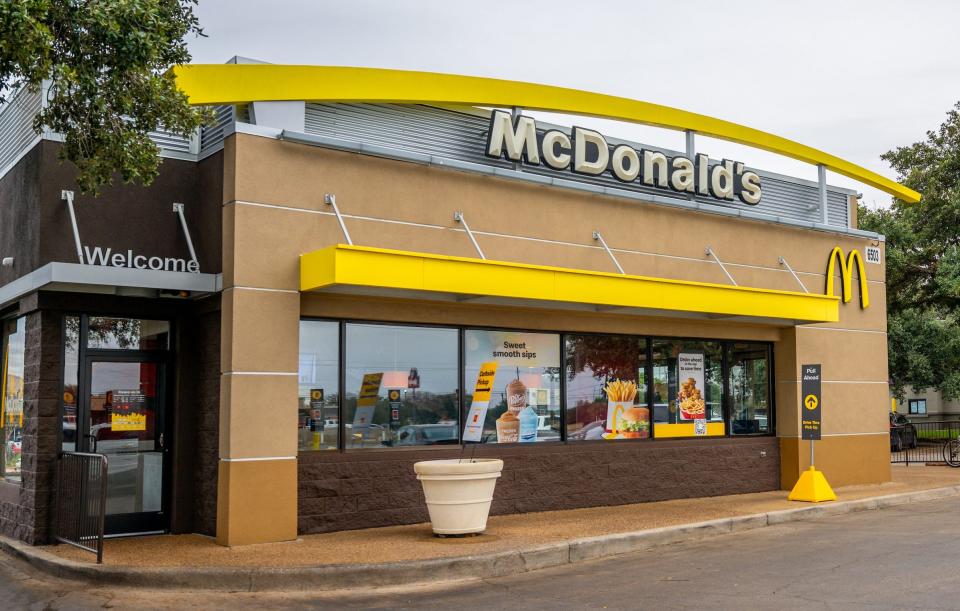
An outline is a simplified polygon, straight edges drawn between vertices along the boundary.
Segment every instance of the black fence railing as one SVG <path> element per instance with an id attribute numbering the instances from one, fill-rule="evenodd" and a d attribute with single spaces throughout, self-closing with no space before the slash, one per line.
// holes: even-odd
<path id="1" fill-rule="evenodd" d="M 96 554 L 98 564 L 102 563 L 108 467 L 106 456 L 100 454 L 73 452 L 64 452 L 60 458 L 58 468 L 57 536 L 57 541 L 70 544 Z"/>
<path id="2" fill-rule="evenodd" d="M 960 421 L 923 421 L 891 426 L 890 433 L 891 463 L 944 463 L 944 456 L 943 451 L 945 443 L 949 440 L 960 438 Z"/>

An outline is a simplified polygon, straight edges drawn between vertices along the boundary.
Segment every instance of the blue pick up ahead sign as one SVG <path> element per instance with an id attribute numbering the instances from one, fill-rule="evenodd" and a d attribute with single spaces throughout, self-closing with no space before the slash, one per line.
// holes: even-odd
<path id="1" fill-rule="evenodd" d="M 804 364 L 801 368 L 801 427 L 803 440 L 821 440 L 821 417 L 822 411 L 821 388 L 821 364 Z"/>

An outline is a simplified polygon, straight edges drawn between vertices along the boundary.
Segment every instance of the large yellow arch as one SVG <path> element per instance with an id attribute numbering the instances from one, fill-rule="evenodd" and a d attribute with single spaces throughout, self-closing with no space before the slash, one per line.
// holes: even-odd
<path id="1" fill-rule="evenodd" d="M 921 197 L 918 192 L 867 169 L 816 149 L 769 133 L 708 116 L 647 102 L 553 86 L 506 80 L 449 74 L 370 68 L 261 64 L 193 64 L 173 68 L 178 85 L 195 105 L 234 104 L 258 101 L 284 101 L 431 104 L 513 107 L 607 118 L 678 130 L 691 130 L 697 133 L 751 146 L 817 165 L 872 186 L 907 202 L 916 203 Z"/>
<path id="2" fill-rule="evenodd" d="M 858 250 L 854 249 L 850 251 L 845 262 L 843 252 L 840 247 L 836 247 L 830 252 L 826 276 L 826 287 L 825 294 L 832 297 L 834 293 L 835 264 L 839 259 L 841 275 L 841 284 L 842 302 L 847 303 L 851 300 L 852 292 L 852 274 L 855 268 L 858 274 L 860 293 L 860 306 L 863 310 L 869 307 L 868 283 L 863 260 Z"/>

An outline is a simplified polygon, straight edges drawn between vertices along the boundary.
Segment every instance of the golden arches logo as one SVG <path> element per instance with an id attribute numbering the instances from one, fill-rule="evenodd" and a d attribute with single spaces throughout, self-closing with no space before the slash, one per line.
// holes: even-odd
<path id="1" fill-rule="evenodd" d="M 840 264 L 842 300 L 845 304 L 850 301 L 852 296 L 852 275 L 855 263 L 859 279 L 860 295 L 860 305 L 862 309 L 869 308 L 868 284 L 863 260 L 858 250 L 852 249 L 844 260 L 843 250 L 839 247 L 835 247 L 830 253 L 826 276 L 826 294 L 833 296 L 834 292 L 835 265 L 838 260 Z"/>

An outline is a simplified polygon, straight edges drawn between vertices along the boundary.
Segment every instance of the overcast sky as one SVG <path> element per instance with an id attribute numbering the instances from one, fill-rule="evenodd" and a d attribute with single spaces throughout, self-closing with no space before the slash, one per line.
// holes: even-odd
<path id="1" fill-rule="evenodd" d="M 887 150 L 922 139 L 926 131 L 938 127 L 948 109 L 960 99 L 960 1 L 887 1 L 717 2 L 527 0 L 474 2 L 450 0 L 201 0 L 197 12 L 208 37 L 190 42 L 195 63 L 221 63 L 237 54 L 275 63 L 384 67 L 486 76 L 565 86 L 668 105 L 740 123 L 810 145 L 895 179 L 895 175 L 879 156 Z M 715 157 L 731 156 L 752 166 L 816 180 L 814 167 L 761 151 L 701 138 L 696 148 Z M 610 135 L 683 150 L 681 133 L 599 121 L 577 120 Z M 861 190 L 868 205 L 888 205 L 887 194 L 832 174 L 828 182 Z"/>

